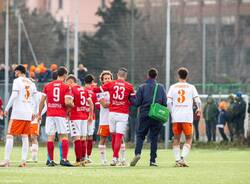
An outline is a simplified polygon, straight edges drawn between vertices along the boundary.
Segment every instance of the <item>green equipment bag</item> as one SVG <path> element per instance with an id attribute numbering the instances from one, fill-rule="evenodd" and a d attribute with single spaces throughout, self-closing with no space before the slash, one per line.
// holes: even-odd
<path id="1" fill-rule="evenodd" d="M 156 82 L 156 85 L 154 89 L 153 100 L 153 101 L 150 107 L 149 116 L 151 118 L 159 121 L 163 123 L 167 122 L 169 117 L 169 111 L 167 107 L 162 105 L 158 103 L 155 103 L 156 94 L 157 94 L 158 85 Z"/>

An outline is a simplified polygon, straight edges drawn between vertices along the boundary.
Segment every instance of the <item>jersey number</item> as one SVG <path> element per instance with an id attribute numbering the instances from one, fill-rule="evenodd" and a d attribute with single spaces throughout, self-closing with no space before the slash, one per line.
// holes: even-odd
<path id="1" fill-rule="evenodd" d="M 114 86 L 115 92 L 113 95 L 113 99 L 123 100 L 124 98 L 125 88 L 124 87 Z"/>
<path id="2" fill-rule="evenodd" d="M 55 87 L 53 90 L 53 99 L 55 102 L 59 102 L 60 100 L 60 88 L 59 87 Z"/>
<path id="3" fill-rule="evenodd" d="M 25 100 L 28 100 L 30 96 L 30 86 L 25 86 Z"/>
<path id="4" fill-rule="evenodd" d="M 85 105 L 86 101 L 86 99 L 84 95 L 84 92 L 80 92 L 80 99 L 81 99 L 80 103 L 83 107 Z"/>
<path id="5" fill-rule="evenodd" d="M 179 103 L 183 103 L 185 100 L 185 90 L 182 89 L 178 91 L 178 98 L 177 100 Z"/>

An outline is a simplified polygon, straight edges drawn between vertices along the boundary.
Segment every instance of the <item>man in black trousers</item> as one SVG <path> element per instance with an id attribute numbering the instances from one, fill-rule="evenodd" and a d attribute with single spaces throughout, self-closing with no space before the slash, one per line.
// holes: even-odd
<path id="1" fill-rule="evenodd" d="M 162 122 L 153 119 L 148 116 L 150 108 L 150 106 L 152 103 L 153 99 L 154 89 L 156 85 L 156 80 L 158 73 L 158 72 L 155 68 L 151 68 L 148 72 L 148 78 L 145 83 L 144 83 L 138 87 L 140 88 L 137 90 L 136 97 L 132 98 L 131 99 L 132 104 L 137 107 L 140 107 L 139 118 L 139 123 L 137 131 L 136 140 L 135 156 L 133 160 L 131 161 L 130 166 L 135 166 L 141 157 L 141 152 L 145 138 L 149 131 L 149 136 L 151 144 L 150 162 L 150 166 L 157 166 L 156 162 L 157 152 L 157 144 L 158 136 L 161 130 L 162 126 Z M 164 88 L 162 84 L 158 84 L 158 89 L 156 94 L 155 103 L 158 103 L 167 106 L 167 102 L 166 93 Z"/>

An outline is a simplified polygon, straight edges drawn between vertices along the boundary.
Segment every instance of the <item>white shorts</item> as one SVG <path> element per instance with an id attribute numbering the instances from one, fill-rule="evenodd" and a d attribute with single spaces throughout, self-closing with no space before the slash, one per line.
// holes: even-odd
<path id="1" fill-rule="evenodd" d="M 87 136 L 87 120 L 71 120 L 70 123 L 70 127 L 71 137 L 80 136 Z"/>
<path id="2" fill-rule="evenodd" d="M 45 130 L 46 134 L 49 135 L 55 135 L 56 131 L 59 134 L 68 134 L 70 132 L 69 129 L 69 123 L 66 118 L 60 117 L 46 117 Z"/>
<path id="3" fill-rule="evenodd" d="M 119 133 L 125 135 L 127 129 L 128 121 L 128 115 L 126 114 L 120 113 L 110 112 L 109 117 L 109 123 L 110 133 Z"/>
<path id="4" fill-rule="evenodd" d="M 95 121 L 94 119 L 90 125 L 87 123 L 87 136 L 93 136 L 94 135 L 95 125 Z"/>

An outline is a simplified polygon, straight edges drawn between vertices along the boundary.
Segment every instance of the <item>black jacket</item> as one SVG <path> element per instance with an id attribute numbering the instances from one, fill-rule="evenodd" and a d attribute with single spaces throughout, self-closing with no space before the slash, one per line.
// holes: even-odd
<path id="1" fill-rule="evenodd" d="M 150 109 L 150 105 L 152 104 L 153 98 L 154 88 L 156 84 L 156 81 L 152 79 L 147 79 L 146 82 L 139 86 L 138 91 L 137 89 L 136 96 L 132 98 L 131 97 L 131 102 L 134 106 L 139 107 L 140 107 L 140 117 L 147 117 Z M 160 85 L 159 83 L 158 88 L 155 101 L 156 102 L 165 106 L 167 106 L 167 100 L 166 93 L 165 89 L 161 83 Z"/>

